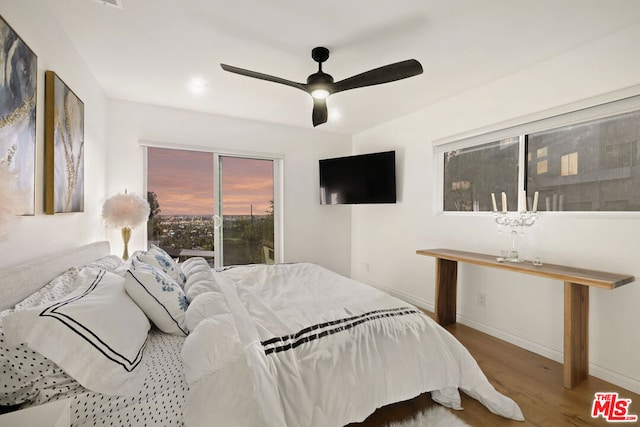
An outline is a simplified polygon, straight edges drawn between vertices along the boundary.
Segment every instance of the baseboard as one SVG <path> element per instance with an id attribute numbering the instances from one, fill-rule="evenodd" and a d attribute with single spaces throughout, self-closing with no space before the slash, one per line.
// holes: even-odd
<path id="1" fill-rule="evenodd" d="M 406 292 L 388 287 L 379 283 L 374 282 L 369 279 L 362 278 L 358 277 L 352 277 L 353 279 L 363 283 L 365 283 L 382 291 L 400 299 L 416 306 L 423 309 L 433 312 L 435 308 L 434 304 L 420 298 L 418 298 Z"/>
<path id="2" fill-rule="evenodd" d="M 563 353 L 561 352 L 514 335 L 486 325 L 461 315 L 457 315 L 457 321 L 464 325 L 502 340 L 509 343 L 525 349 L 559 363 L 563 363 Z M 600 379 L 635 393 L 640 394 L 640 381 L 595 364 L 589 363 L 589 375 Z"/>
<path id="3" fill-rule="evenodd" d="M 457 320 L 459 323 L 537 354 L 559 363 L 563 363 L 563 353 L 558 351 L 495 328 L 474 320 L 463 315 L 457 314 Z M 598 378 L 635 393 L 640 394 L 640 380 L 629 377 L 596 364 L 589 363 L 589 374 L 594 377 Z M 427 301 L 400 290 L 390 288 L 381 284 L 373 282 L 367 279 L 359 279 L 354 279 L 366 283 L 387 293 L 423 309 L 433 312 L 435 308 L 433 303 Z"/>
<path id="4" fill-rule="evenodd" d="M 492 327 L 459 314 L 457 316 L 457 321 L 462 324 L 471 328 L 487 334 L 509 343 L 537 354 L 559 363 L 563 363 L 563 353 L 548 347 L 538 344 L 501 330 Z"/>
<path id="5" fill-rule="evenodd" d="M 589 374 L 594 377 L 598 378 L 623 388 L 637 394 L 640 394 L 640 380 L 634 379 L 611 370 L 594 364 L 589 364 Z"/>

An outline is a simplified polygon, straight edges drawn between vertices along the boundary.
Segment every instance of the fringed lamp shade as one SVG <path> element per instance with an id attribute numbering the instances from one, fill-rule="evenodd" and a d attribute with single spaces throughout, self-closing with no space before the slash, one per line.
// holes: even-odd
<path id="1" fill-rule="evenodd" d="M 128 244 L 131 234 L 131 230 L 148 219 L 150 210 L 147 200 L 135 194 L 128 194 L 125 189 L 125 193 L 120 193 L 110 197 L 104 203 L 102 209 L 102 216 L 108 226 L 116 228 L 121 228 L 121 232 L 124 244 L 124 252 L 122 258 L 128 260 Z"/>
<path id="2" fill-rule="evenodd" d="M 24 202 L 24 195 L 16 189 L 16 179 L 15 174 L 8 170 L 4 163 L 0 163 L 0 240 L 7 238 L 12 229 L 12 226 L 17 217 L 22 210 Z"/>

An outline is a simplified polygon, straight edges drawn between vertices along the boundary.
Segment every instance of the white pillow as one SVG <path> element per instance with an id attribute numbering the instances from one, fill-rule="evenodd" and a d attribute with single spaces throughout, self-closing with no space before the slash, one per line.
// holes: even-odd
<path id="1" fill-rule="evenodd" d="M 215 282 L 214 272 L 205 259 L 201 257 L 194 257 L 188 259 L 179 265 L 185 275 L 186 279 L 184 290 L 189 301 L 193 301 L 195 297 L 203 293 L 212 291 L 217 292 L 221 292 Z"/>
<path id="2" fill-rule="evenodd" d="M 143 255 L 147 252 L 139 250 L 136 250 L 130 257 L 127 261 L 123 261 L 119 266 L 112 270 L 111 271 L 116 274 L 122 277 L 124 277 L 127 271 L 131 266 L 131 263 L 132 259 L 139 257 L 141 255 Z"/>
<path id="3" fill-rule="evenodd" d="M 92 268 L 94 267 L 109 271 L 113 271 L 122 266 L 124 262 L 119 256 L 113 255 L 106 255 L 85 265 L 84 267 Z"/>
<path id="4" fill-rule="evenodd" d="M 192 332 L 198 324 L 203 320 L 214 316 L 231 314 L 223 294 L 215 292 L 208 292 L 199 295 L 191 301 L 190 305 L 185 317 L 185 324 Z"/>
<path id="5" fill-rule="evenodd" d="M 41 354 L 33 350 L 23 343 L 13 346 L 7 344 L 0 325 L 0 372 L 4 373 L 0 377 L 0 405 L 15 405 L 29 401 L 33 404 L 41 404 L 49 401 L 62 394 L 74 389 L 81 388 L 80 384 L 67 375 L 63 370 Z M 73 266 L 66 271 L 53 279 L 42 288 L 16 305 L 13 309 L 0 312 L 0 318 L 4 317 L 15 311 L 24 310 L 59 300 L 76 288 L 79 270 Z"/>
<path id="6" fill-rule="evenodd" d="M 166 273 L 162 269 L 140 261 L 135 257 L 125 276 L 125 287 L 127 292 L 155 325 L 164 332 L 171 334 L 185 336 L 189 333 L 184 323 L 184 316 L 189 304 L 187 297 L 180 286 Z"/>
<path id="7" fill-rule="evenodd" d="M 189 258 L 181 263 L 179 265 L 183 273 L 187 279 L 192 274 L 199 271 L 210 271 L 211 269 L 208 263 L 204 258 L 200 257 L 193 257 Z"/>
<path id="8" fill-rule="evenodd" d="M 7 406 L 21 404 L 27 402 L 38 405 L 52 400 L 60 395 L 76 389 L 82 389 L 81 385 L 66 374 L 63 370 L 41 354 L 33 350 L 23 343 L 13 346 L 7 344 L 2 329 L 0 320 L 0 405 Z M 14 312 L 13 308 L 8 310 L 0 311 L 0 319 Z"/>
<path id="9" fill-rule="evenodd" d="M 154 245 L 151 245 L 150 249 L 144 254 L 137 257 L 141 262 L 160 268 L 182 287 L 185 285 L 186 278 L 179 266 L 164 250 Z"/>
<path id="10" fill-rule="evenodd" d="M 15 312 L 4 317 L 3 324 L 6 341 L 10 345 L 24 343 L 54 362 L 87 389 L 98 393 L 129 396 L 137 394 L 142 387 L 146 372 L 141 362 L 150 325 L 145 315 L 127 295 L 124 288 L 124 278 L 98 268 L 83 268 L 78 275 L 79 286 L 64 298 L 53 303 L 26 310 Z"/>
<path id="11" fill-rule="evenodd" d="M 79 283 L 77 281 L 79 270 L 74 267 L 70 267 L 68 270 L 56 277 L 39 290 L 19 303 L 15 305 L 15 311 L 18 311 L 39 306 L 40 305 L 59 300 L 76 288 Z"/>

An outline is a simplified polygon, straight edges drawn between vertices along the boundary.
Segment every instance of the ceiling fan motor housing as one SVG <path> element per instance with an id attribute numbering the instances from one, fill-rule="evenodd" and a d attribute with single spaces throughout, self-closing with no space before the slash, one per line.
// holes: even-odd
<path id="1" fill-rule="evenodd" d="M 314 61 L 320 63 L 320 64 L 326 61 L 329 57 L 329 51 L 327 48 L 323 47 L 317 47 L 312 49 L 312 55 L 311 55 Z"/>
<path id="2" fill-rule="evenodd" d="M 332 87 L 334 80 L 332 76 L 323 72 L 322 69 L 322 63 L 326 61 L 329 57 L 329 50 L 324 47 L 317 47 L 312 50 L 312 58 L 317 62 L 319 66 L 318 72 L 310 75 L 307 79 L 308 92 L 315 98 L 325 98 L 333 92 Z"/>
<path id="3" fill-rule="evenodd" d="M 307 85 L 309 85 L 310 89 L 313 90 L 317 88 L 320 88 L 328 90 L 330 89 L 330 85 L 335 81 L 332 76 L 321 71 L 315 73 L 310 75 L 307 79 Z"/>

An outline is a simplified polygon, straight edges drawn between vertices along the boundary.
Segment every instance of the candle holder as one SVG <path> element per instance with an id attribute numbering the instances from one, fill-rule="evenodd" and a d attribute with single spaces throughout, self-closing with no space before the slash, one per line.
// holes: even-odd
<path id="1" fill-rule="evenodd" d="M 511 243 L 511 248 L 506 258 L 503 258 L 504 261 L 513 262 L 524 262 L 519 257 L 517 245 L 518 245 L 518 235 L 520 234 L 524 235 L 523 230 L 522 232 L 523 227 L 530 227 L 537 221 L 537 212 L 525 211 L 512 213 L 508 212 L 494 212 L 494 218 L 499 227 L 499 233 L 502 233 L 501 228 L 504 227 L 510 229 Z"/>

